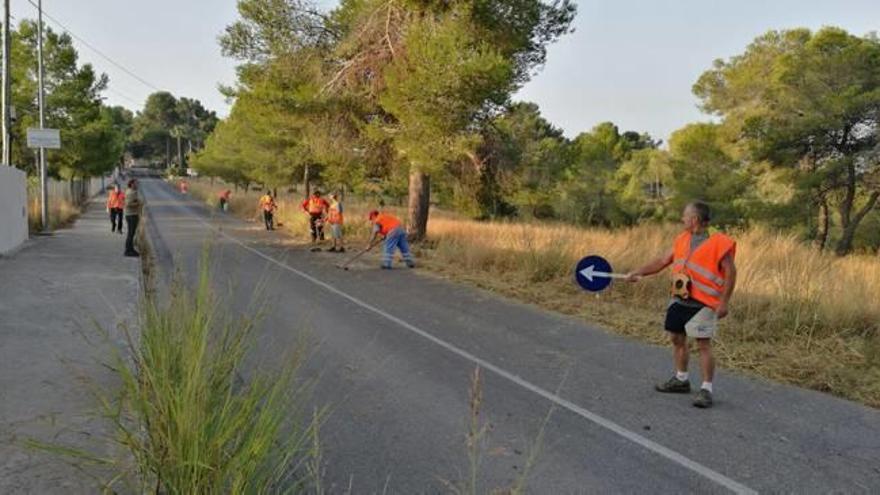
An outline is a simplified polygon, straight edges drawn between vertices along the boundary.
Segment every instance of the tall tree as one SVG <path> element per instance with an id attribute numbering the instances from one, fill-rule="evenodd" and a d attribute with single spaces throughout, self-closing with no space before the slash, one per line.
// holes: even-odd
<path id="1" fill-rule="evenodd" d="M 748 192 L 752 183 L 749 171 L 729 154 L 720 135 L 722 129 L 716 124 L 706 123 L 688 125 L 674 132 L 670 139 L 669 146 L 673 194 L 671 201 L 671 211 L 676 215 L 688 202 L 698 199 L 705 201 L 711 205 L 714 212 L 712 222 L 720 225 L 744 223 L 745 208 L 750 196 Z"/>
<path id="2" fill-rule="evenodd" d="M 343 88 L 374 99 L 381 115 L 381 127 L 388 131 L 401 158 L 399 162 L 410 170 L 410 235 L 416 239 L 425 236 L 430 195 L 429 174 L 443 164 L 470 155 L 478 168 L 483 160 L 475 153 L 481 141 L 477 127 L 505 104 L 508 98 L 546 58 L 546 45 L 568 31 L 576 8 L 566 0 L 548 4 L 535 0 L 503 0 L 472 2 L 399 2 L 391 0 L 344 1 L 333 17 L 345 25 L 340 31 L 344 34 L 332 60 L 337 69 L 326 86 L 331 89 Z"/>
<path id="3" fill-rule="evenodd" d="M 178 100 L 169 92 L 161 91 L 149 95 L 142 110 L 136 116 L 134 122 L 133 139 L 137 143 L 135 157 L 143 157 L 153 160 L 164 159 L 166 166 L 170 165 L 171 157 L 171 130 L 180 124 L 181 120 L 177 110 Z"/>
<path id="4" fill-rule="evenodd" d="M 61 129 L 62 150 L 48 152 L 49 173 L 67 178 L 96 175 L 110 170 L 118 161 L 122 153 L 120 145 L 124 140 L 123 131 L 116 129 L 112 119 L 102 111 L 101 94 L 108 84 L 107 76 L 96 72 L 90 64 L 81 65 L 70 35 L 57 33 L 48 27 L 44 30 L 45 94 L 45 119 L 47 127 Z M 37 89 L 37 26 L 33 21 L 24 20 L 12 34 L 12 99 L 19 117 L 13 129 L 13 160 L 33 173 L 34 152 L 26 147 L 26 128 L 39 126 L 39 116 L 36 97 Z"/>
<path id="5" fill-rule="evenodd" d="M 854 236 L 861 222 L 880 200 L 880 185 L 875 178 L 880 174 L 880 161 L 877 150 L 880 115 L 880 39 L 875 35 L 856 37 L 841 29 L 828 27 L 815 32 L 804 29 L 770 32 L 756 39 L 742 54 L 725 61 L 716 61 L 714 67 L 702 75 L 694 87 L 695 94 L 700 97 L 706 110 L 723 117 L 723 127 L 728 137 L 739 144 L 745 157 L 753 161 L 766 161 L 777 167 L 793 169 L 792 180 L 799 187 L 807 188 L 812 208 L 827 219 L 829 206 L 835 207 L 841 232 L 835 251 L 842 255 L 851 251 Z"/>

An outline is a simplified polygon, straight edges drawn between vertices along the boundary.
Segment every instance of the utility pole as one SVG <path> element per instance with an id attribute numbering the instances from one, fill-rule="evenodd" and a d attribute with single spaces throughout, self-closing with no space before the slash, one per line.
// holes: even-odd
<path id="1" fill-rule="evenodd" d="M 42 0 L 38 0 L 38 89 L 39 121 L 40 129 L 45 129 L 44 88 L 43 38 L 43 27 Z M 48 231 L 48 202 L 47 179 L 47 168 L 45 148 L 40 147 L 39 151 L 40 161 L 41 193 L 41 213 L 42 231 Z"/>
<path id="2" fill-rule="evenodd" d="M 11 129 L 10 108 L 11 96 L 10 57 L 11 49 L 10 0 L 4 0 L 4 13 L 2 29 L 2 95 L 0 95 L 2 102 L 2 136 L 2 165 L 11 166 Z"/>

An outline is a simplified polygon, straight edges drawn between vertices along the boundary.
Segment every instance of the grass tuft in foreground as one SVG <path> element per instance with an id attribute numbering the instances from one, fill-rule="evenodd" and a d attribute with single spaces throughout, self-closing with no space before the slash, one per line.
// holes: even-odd
<path id="1" fill-rule="evenodd" d="M 142 329 L 139 341 L 131 340 L 132 366 L 118 366 L 122 381 L 122 396 L 116 405 L 105 402 L 107 408 L 119 407 L 114 417 L 119 441 L 133 457 L 141 489 L 150 487 L 157 493 L 182 494 L 296 492 L 318 486 L 308 474 L 313 468 L 320 415 L 301 414 L 306 388 L 295 380 L 296 372 L 303 360 L 302 352 L 289 356 L 286 367 L 275 373 L 255 371 L 243 379 L 243 365 L 258 318 L 231 319 L 221 312 L 211 289 L 206 255 L 202 260 L 196 284 L 192 289 L 176 282 L 166 306 L 147 300 L 142 314 Z"/>

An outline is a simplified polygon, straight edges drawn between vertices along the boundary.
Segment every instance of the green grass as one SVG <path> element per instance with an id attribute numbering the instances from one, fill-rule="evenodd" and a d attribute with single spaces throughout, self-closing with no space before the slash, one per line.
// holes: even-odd
<path id="1" fill-rule="evenodd" d="M 114 407 L 119 407 L 114 419 L 119 440 L 135 460 L 139 484 L 143 487 L 153 486 L 157 492 L 176 494 L 299 492 L 315 484 L 309 473 L 321 416 L 308 418 L 302 409 L 308 388 L 294 379 L 304 356 L 301 348 L 283 361 L 288 365 L 276 372 L 257 371 L 242 379 L 243 363 L 251 344 L 257 317 L 232 318 L 222 313 L 212 291 L 207 256 L 201 262 L 195 287 L 189 288 L 178 282 L 173 287 L 167 304 L 161 306 L 151 299 L 144 303 L 140 339 L 131 341 L 132 366 L 118 367 L 122 383 L 121 396 Z"/>
<path id="2" fill-rule="evenodd" d="M 25 442 L 30 446 L 65 458 L 75 466 L 99 465 L 104 492 L 130 491 L 143 493 L 180 494 L 323 493 L 319 428 L 326 412 L 306 410 L 311 384 L 297 379 L 297 372 L 305 359 L 306 345 L 299 345 L 278 362 L 285 363 L 273 371 L 254 369 L 248 359 L 262 311 L 257 308 L 236 319 L 221 310 L 221 303 L 212 290 L 209 257 L 206 249 L 193 287 L 185 285 L 178 276 L 163 303 L 151 296 L 142 301 L 138 334 L 127 329 L 128 348 L 117 352 L 111 370 L 118 375 L 119 388 L 108 392 L 89 382 L 105 418 L 110 422 L 117 453 L 112 458 L 99 456 L 82 449 L 36 441 Z"/>

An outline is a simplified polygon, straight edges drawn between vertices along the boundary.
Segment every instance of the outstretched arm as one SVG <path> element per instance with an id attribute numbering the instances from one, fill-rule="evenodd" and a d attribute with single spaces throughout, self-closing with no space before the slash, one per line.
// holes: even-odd
<path id="1" fill-rule="evenodd" d="M 655 274 L 663 270 L 673 262 L 673 253 L 670 249 L 666 254 L 651 261 L 639 268 L 628 273 L 626 280 L 633 282 L 638 280 L 643 277 Z"/>

